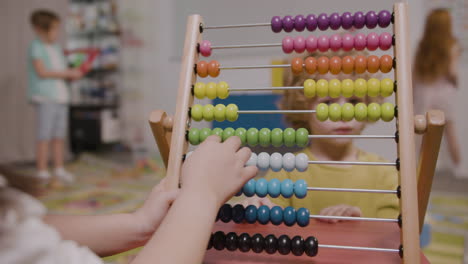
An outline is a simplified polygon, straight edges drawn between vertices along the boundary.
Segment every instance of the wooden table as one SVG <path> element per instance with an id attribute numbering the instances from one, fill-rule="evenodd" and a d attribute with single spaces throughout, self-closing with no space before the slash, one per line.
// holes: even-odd
<path id="1" fill-rule="evenodd" d="M 268 225 L 252 224 L 216 223 L 213 231 L 236 232 L 238 235 L 245 232 L 251 235 L 259 233 L 265 236 L 269 234 L 273 234 L 277 237 L 283 234 L 289 235 L 291 237 L 299 235 L 305 238 L 309 236 L 314 236 L 318 239 L 319 244 L 366 247 L 399 249 L 400 243 L 400 229 L 396 223 L 351 221 L 334 224 L 329 224 L 315 221 L 311 221 L 308 227 L 303 228 L 296 225 L 292 227 Z M 264 252 L 258 254 L 251 251 L 247 253 L 243 253 L 239 251 L 232 252 L 227 250 L 218 251 L 214 249 L 208 250 L 203 263 L 209 264 L 216 263 L 222 264 L 243 263 L 259 264 L 262 263 L 274 264 L 281 263 L 335 264 L 340 263 L 352 264 L 350 263 L 377 263 L 381 264 L 390 263 L 401 263 L 401 259 L 397 253 L 354 250 L 319 248 L 319 254 L 315 257 L 309 257 L 305 255 L 298 257 L 291 254 L 284 256 L 277 253 L 270 255 Z M 421 264 L 430 263 L 421 252 Z"/>

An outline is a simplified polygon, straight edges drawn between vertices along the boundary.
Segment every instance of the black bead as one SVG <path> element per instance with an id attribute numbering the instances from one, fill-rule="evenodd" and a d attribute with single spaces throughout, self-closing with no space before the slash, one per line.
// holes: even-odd
<path id="1" fill-rule="evenodd" d="M 213 236 L 213 247 L 217 250 L 223 250 L 225 247 L 225 234 L 221 231 L 217 231 Z"/>
<path id="2" fill-rule="evenodd" d="M 296 236 L 292 238 L 291 243 L 291 250 L 292 252 L 295 256 L 299 256 L 303 255 L 304 251 L 304 239 L 300 236 Z"/>
<path id="3" fill-rule="evenodd" d="M 231 232 L 226 235 L 226 249 L 230 250 L 228 251 L 233 251 L 237 250 L 238 246 L 238 238 L 236 233 L 232 232 Z"/>
<path id="4" fill-rule="evenodd" d="M 281 235 L 278 239 L 278 252 L 283 255 L 286 255 L 290 253 L 291 249 L 291 239 L 286 235 Z"/>
<path id="5" fill-rule="evenodd" d="M 277 239 L 274 235 L 271 234 L 265 237 L 265 251 L 269 254 L 273 254 L 276 252 L 278 248 Z"/>
<path id="6" fill-rule="evenodd" d="M 264 247 L 264 239 L 262 235 L 260 234 L 255 234 L 254 237 L 253 235 L 251 240 L 252 246 L 252 251 L 256 253 L 260 253 L 263 251 Z"/>
<path id="7" fill-rule="evenodd" d="M 238 204 L 234 206 L 232 210 L 232 218 L 235 223 L 242 223 L 244 219 L 245 209 L 241 204 Z"/>
<path id="8" fill-rule="evenodd" d="M 202 23 L 200 23 L 199 26 L 199 32 L 202 33 L 203 33 L 204 27 Z"/>
<path id="9" fill-rule="evenodd" d="M 252 246 L 251 239 L 248 233 L 242 233 L 238 238 L 238 246 L 240 251 L 242 252 L 246 252 L 250 251 L 250 250 Z"/>
<path id="10" fill-rule="evenodd" d="M 219 218 L 222 222 L 227 223 L 232 220 L 232 206 L 229 204 L 224 204 L 220 209 L 218 213 Z"/>
<path id="11" fill-rule="evenodd" d="M 398 219 L 398 224 L 401 229 L 402 226 L 402 216 L 403 215 L 399 214 Z"/>
<path id="12" fill-rule="evenodd" d="M 391 21 L 392 25 L 395 21 L 395 14 L 396 13 L 392 12 Z"/>
<path id="13" fill-rule="evenodd" d="M 315 237 L 311 236 L 305 240 L 304 247 L 306 255 L 312 257 L 317 255 L 318 251 L 318 241 Z"/>
<path id="14" fill-rule="evenodd" d="M 213 235 L 212 233 L 208 242 L 207 249 L 207 250 L 211 249 L 213 246 Z"/>

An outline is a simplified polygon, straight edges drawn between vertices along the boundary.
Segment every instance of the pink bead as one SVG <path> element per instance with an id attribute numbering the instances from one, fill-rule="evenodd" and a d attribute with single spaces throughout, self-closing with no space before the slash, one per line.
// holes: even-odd
<path id="1" fill-rule="evenodd" d="M 338 51 L 342 46 L 342 39 L 340 35 L 336 34 L 332 36 L 331 36 L 329 40 L 330 47 L 332 51 Z"/>
<path id="2" fill-rule="evenodd" d="M 373 32 L 371 33 L 369 33 L 367 37 L 367 48 L 369 51 L 373 51 L 377 49 L 379 46 L 379 37 L 377 33 Z"/>
<path id="3" fill-rule="evenodd" d="M 294 39 L 292 37 L 286 36 L 288 37 L 283 38 L 282 43 L 282 48 L 284 52 L 288 54 L 291 53 L 294 49 Z"/>
<path id="4" fill-rule="evenodd" d="M 354 46 L 356 50 L 360 51 L 365 49 L 366 45 L 366 36 L 364 34 L 360 33 L 356 35 L 355 34 L 354 41 Z"/>
<path id="5" fill-rule="evenodd" d="M 343 35 L 342 40 L 342 47 L 344 51 L 349 51 L 353 49 L 354 45 L 354 38 L 351 34 L 347 33 L 348 34 Z"/>
<path id="6" fill-rule="evenodd" d="M 308 52 L 315 52 L 317 48 L 317 38 L 315 36 L 311 35 L 312 36 L 307 37 L 305 41 L 306 45 L 306 48 Z"/>
<path id="7" fill-rule="evenodd" d="M 294 49 L 297 53 L 301 53 L 305 51 L 306 47 L 306 42 L 303 36 L 297 36 L 294 40 Z"/>
<path id="8" fill-rule="evenodd" d="M 379 40 L 379 45 L 381 50 L 389 50 L 392 45 L 392 35 L 390 33 L 386 32 L 385 32 L 381 34 Z"/>
<path id="9" fill-rule="evenodd" d="M 326 52 L 329 48 L 329 39 L 327 35 L 323 35 L 319 37 L 317 43 L 319 51 L 324 52 Z"/>
<path id="10" fill-rule="evenodd" d="M 201 44 L 200 43 L 200 48 L 199 48 L 201 55 L 205 57 L 209 57 L 211 54 L 212 49 L 211 48 L 211 42 L 207 40 L 203 40 Z"/>

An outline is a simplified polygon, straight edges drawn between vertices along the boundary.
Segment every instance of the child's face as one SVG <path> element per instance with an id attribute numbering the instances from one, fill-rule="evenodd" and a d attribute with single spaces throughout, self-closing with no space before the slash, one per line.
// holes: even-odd
<path id="1" fill-rule="evenodd" d="M 54 43 L 58 41 L 58 39 L 60 28 L 60 22 L 58 21 L 52 23 L 50 29 L 47 31 L 46 31 L 36 28 L 36 33 L 41 36 L 41 38 L 47 42 L 48 43 Z"/>

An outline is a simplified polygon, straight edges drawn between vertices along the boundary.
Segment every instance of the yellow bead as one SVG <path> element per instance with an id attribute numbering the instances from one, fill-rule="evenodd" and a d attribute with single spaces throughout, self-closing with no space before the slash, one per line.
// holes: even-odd
<path id="1" fill-rule="evenodd" d="M 212 82 L 210 82 L 206 84 L 206 92 L 205 90 L 206 96 L 210 99 L 215 99 L 217 96 L 217 87 L 216 83 Z"/>
<path id="2" fill-rule="evenodd" d="M 375 78 L 372 78 L 367 81 L 367 86 L 368 90 L 367 92 L 368 96 L 373 97 L 375 97 L 379 95 L 380 93 L 380 82 L 379 80 Z"/>
<path id="3" fill-rule="evenodd" d="M 329 93 L 330 97 L 335 98 L 339 97 L 341 95 L 341 91 L 342 87 L 341 86 L 341 82 L 337 79 L 333 79 L 329 81 Z"/>
<path id="4" fill-rule="evenodd" d="M 317 105 L 316 110 L 316 115 L 318 120 L 321 121 L 326 121 L 328 118 L 328 105 L 324 103 L 321 103 Z"/>
<path id="5" fill-rule="evenodd" d="M 197 82 L 194 87 L 194 94 L 196 98 L 201 99 L 205 98 L 206 87 L 205 83 L 199 82 Z"/>
<path id="6" fill-rule="evenodd" d="M 231 122 L 233 122 L 237 120 L 238 118 L 238 106 L 234 104 L 228 104 L 226 107 L 226 119 Z"/>
<path id="7" fill-rule="evenodd" d="M 381 115 L 381 108 L 379 104 L 375 103 L 372 103 L 368 105 L 368 120 L 374 122 L 380 119 Z"/>
<path id="8" fill-rule="evenodd" d="M 350 103 L 346 103 L 342 105 L 341 110 L 341 119 L 344 121 L 351 121 L 354 117 L 354 106 Z"/>
<path id="9" fill-rule="evenodd" d="M 321 79 L 319 80 L 318 80 L 316 84 L 317 84 L 316 90 L 317 94 L 317 96 L 322 97 L 327 97 L 329 93 L 328 88 L 329 85 L 327 80 Z"/>
<path id="10" fill-rule="evenodd" d="M 203 106 L 199 104 L 196 104 L 191 107 L 191 118 L 196 121 L 199 121 L 203 120 Z"/>
<path id="11" fill-rule="evenodd" d="M 203 119 L 206 121 L 212 121 L 214 118 L 214 106 L 211 104 L 206 104 L 208 105 L 204 105 L 203 110 Z"/>
<path id="12" fill-rule="evenodd" d="M 310 97 L 315 97 L 316 93 L 316 82 L 312 79 L 307 79 L 304 83 L 304 95 L 307 97 L 312 98 Z"/>
<path id="13" fill-rule="evenodd" d="M 334 122 L 342 120 L 341 119 L 341 106 L 339 104 L 335 103 L 334 103 L 329 106 L 329 119 Z"/>
<path id="14" fill-rule="evenodd" d="M 367 106 L 363 103 L 359 103 L 355 105 L 354 108 L 355 119 L 358 121 L 363 121 L 367 120 L 367 113 L 368 115 Z"/>
<path id="15" fill-rule="evenodd" d="M 394 88 L 394 83 L 391 79 L 387 78 L 386 78 L 381 81 L 381 96 L 386 97 L 390 96 L 393 94 Z"/>
<path id="16" fill-rule="evenodd" d="M 226 82 L 222 81 L 217 84 L 217 94 L 218 98 L 223 99 L 227 98 L 229 95 L 229 86 Z"/>
<path id="17" fill-rule="evenodd" d="M 343 96 L 348 98 L 352 96 L 353 96 L 354 90 L 354 82 L 350 79 L 346 79 L 344 80 L 343 80 L 341 85 L 342 91 Z"/>
<path id="18" fill-rule="evenodd" d="M 354 95 L 358 97 L 363 97 L 367 95 L 367 83 L 364 79 L 360 78 L 356 80 L 355 79 L 354 86 Z"/>
<path id="19" fill-rule="evenodd" d="M 394 110 L 395 110 L 394 104 L 388 102 L 381 105 L 381 117 L 383 121 L 388 122 L 393 120 L 395 114 Z"/>
<path id="20" fill-rule="evenodd" d="M 225 120 L 226 118 L 226 109 L 225 105 L 221 104 L 217 104 L 214 109 L 214 117 L 216 121 L 221 122 Z"/>

